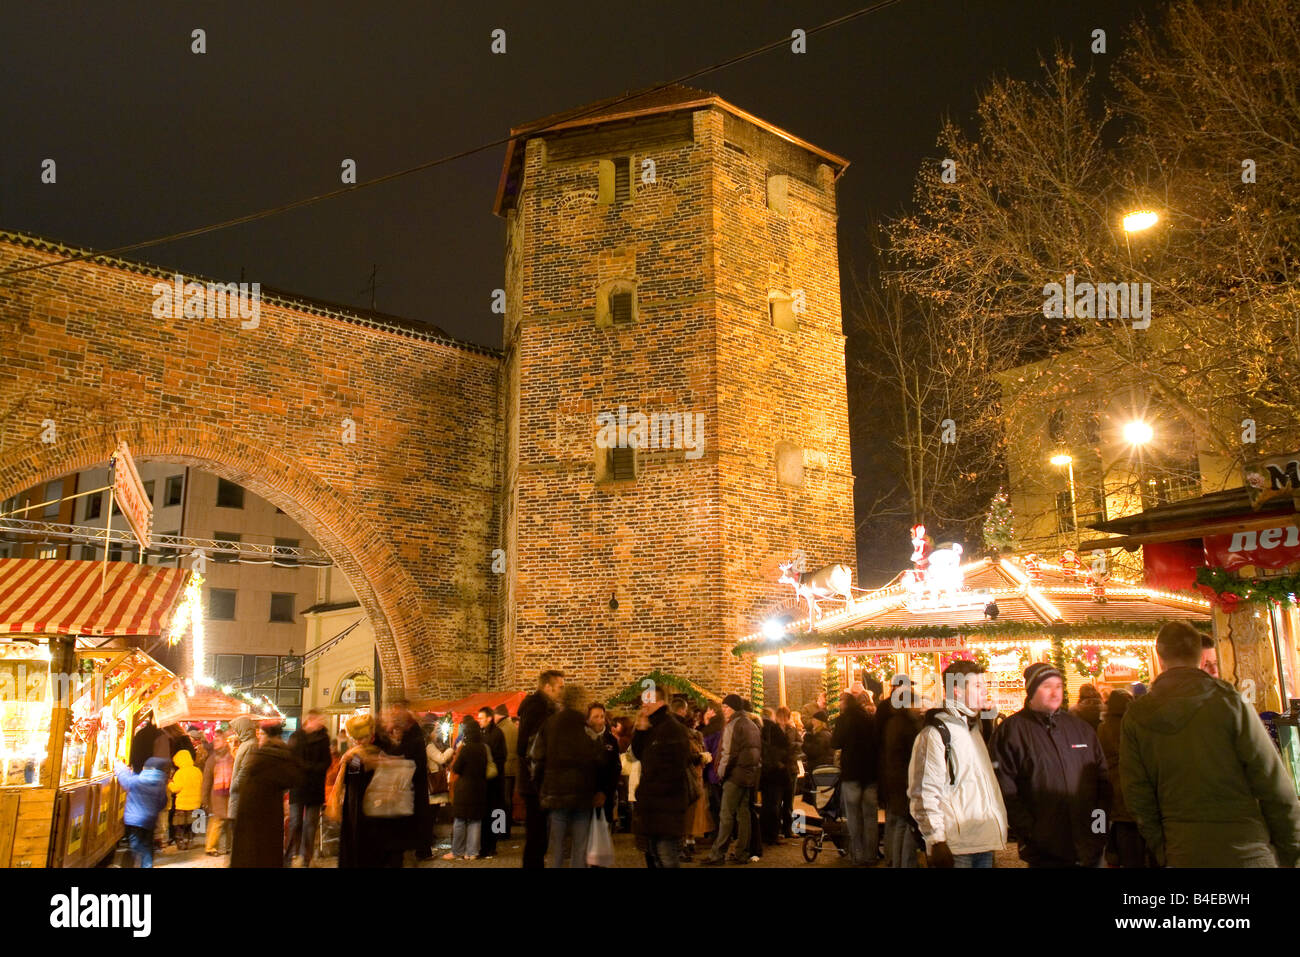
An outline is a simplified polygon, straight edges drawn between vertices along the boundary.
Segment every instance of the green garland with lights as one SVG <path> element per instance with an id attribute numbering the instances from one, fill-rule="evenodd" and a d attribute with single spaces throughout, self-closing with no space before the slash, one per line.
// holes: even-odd
<path id="1" fill-rule="evenodd" d="M 864 673 L 876 678 L 883 685 L 887 685 L 895 673 L 893 656 L 889 654 L 871 656 L 859 655 L 854 659 L 854 663 L 864 671 Z"/>
<path id="2" fill-rule="evenodd" d="M 822 689 L 825 694 L 827 715 L 832 722 L 839 713 L 839 701 L 841 693 L 840 675 L 838 660 L 835 656 L 828 655 L 823 672 Z"/>
<path id="3" fill-rule="evenodd" d="M 1071 656 L 1071 662 L 1077 674 L 1083 677 L 1094 679 L 1099 679 L 1105 668 L 1108 656 L 1105 650 L 1100 646 L 1091 646 L 1083 645 L 1076 649 Z M 1090 662 L 1085 650 L 1092 647 L 1096 648 L 1095 664 Z"/>
<path id="4" fill-rule="evenodd" d="M 654 670 L 634 681 L 607 702 L 609 707 L 620 707 L 635 704 L 639 706 L 642 695 L 646 689 L 644 682 L 649 681 L 655 686 L 664 688 L 673 693 L 682 694 L 697 707 L 702 707 L 710 700 L 720 700 L 720 696 L 715 695 L 686 678 L 657 670 Z"/>
<path id="5" fill-rule="evenodd" d="M 1242 578 L 1221 567 L 1202 567 L 1197 570 L 1196 577 L 1197 590 L 1214 603 L 1230 611 L 1236 604 L 1256 604 L 1268 602 L 1294 603 L 1296 595 L 1300 594 L 1300 574 L 1260 577 Z M 1224 602 L 1224 595 L 1235 597 Z"/>
<path id="6" fill-rule="evenodd" d="M 751 672 L 750 693 L 749 698 L 754 710 L 760 712 L 764 704 L 764 679 L 763 668 L 756 657 L 752 663 Z"/>

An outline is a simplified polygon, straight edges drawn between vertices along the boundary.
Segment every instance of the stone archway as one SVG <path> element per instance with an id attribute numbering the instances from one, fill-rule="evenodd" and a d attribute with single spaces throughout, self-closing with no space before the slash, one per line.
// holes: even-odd
<path id="1" fill-rule="evenodd" d="M 103 464 L 119 441 L 125 440 L 137 460 L 161 461 L 197 467 L 242 485 L 278 507 L 318 541 L 349 580 L 371 622 L 385 677 L 385 694 L 400 695 L 412 670 L 412 644 L 429 640 L 418 587 L 398 561 L 389 543 L 336 489 L 293 458 L 229 432 L 214 433 L 206 429 L 138 420 L 119 420 L 58 437 L 56 443 L 30 441 L 0 452 L 0 499 L 62 475 Z"/>

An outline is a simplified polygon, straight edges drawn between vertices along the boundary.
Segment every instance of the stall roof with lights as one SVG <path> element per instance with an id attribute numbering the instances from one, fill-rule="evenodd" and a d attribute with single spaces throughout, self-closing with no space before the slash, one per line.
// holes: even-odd
<path id="1" fill-rule="evenodd" d="M 0 558 L 0 634 L 101 636 L 110 637 L 165 634 L 191 575 L 190 570 L 131 563 L 68 560 Z M 101 578 L 105 584 L 101 595 Z"/>
<path id="2" fill-rule="evenodd" d="M 735 646 L 733 654 L 760 654 L 846 643 L 858 639 L 961 636 L 992 641 L 1036 634 L 1065 636 L 1114 635 L 1152 637 L 1164 622 L 1177 619 L 1207 626 L 1210 620 L 1209 602 L 1193 594 L 1157 590 L 1129 580 L 1112 576 L 1101 589 L 1086 582 L 1087 567 L 1071 568 L 1026 556 L 977 560 L 961 567 L 962 588 L 938 600 L 918 603 L 903 574 L 883 588 L 873 591 L 818 619 L 815 631 L 794 632 L 773 640 L 757 632 Z M 996 620 L 985 612 L 990 602 L 997 605 Z"/>

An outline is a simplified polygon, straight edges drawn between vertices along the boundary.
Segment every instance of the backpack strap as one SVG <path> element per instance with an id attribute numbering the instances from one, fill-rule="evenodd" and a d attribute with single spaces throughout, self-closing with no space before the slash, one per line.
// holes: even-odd
<path id="1" fill-rule="evenodd" d="M 950 786 L 955 786 L 956 780 L 956 768 L 951 743 L 951 732 L 940 716 L 942 710 L 937 708 L 926 711 L 924 719 L 924 726 L 936 729 L 945 748 L 945 762 L 948 769 L 949 782 Z"/>

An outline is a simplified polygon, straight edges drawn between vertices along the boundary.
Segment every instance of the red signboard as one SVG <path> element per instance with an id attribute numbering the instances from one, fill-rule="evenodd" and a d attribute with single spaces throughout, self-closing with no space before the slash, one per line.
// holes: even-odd
<path id="1" fill-rule="evenodd" d="M 151 537 L 152 503 L 147 495 L 126 443 L 122 440 L 113 456 L 113 489 L 114 501 L 126 518 L 142 550 L 147 550 Z"/>
<path id="2" fill-rule="evenodd" d="M 943 638 L 933 637 L 867 639 L 836 645 L 829 650 L 831 654 L 837 656 L 848 654 L 939 653 L 946 653 L 964 649 L 967 645 L 961 636 Z"/>
<path id="3" fill-rule="evenodd" d="M 1269 528 L 1205 537 L 1204 542 L 1207 560 L 1210 565 L 1233 569 L 1248 565 L 1271 569 L 1282 568 L 1300 562 L 1300 515 L 1288 521 L 1279 518 L 1279 524 Z"/>

